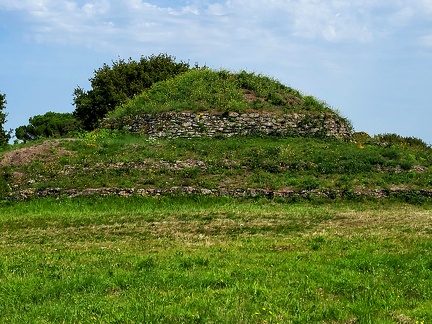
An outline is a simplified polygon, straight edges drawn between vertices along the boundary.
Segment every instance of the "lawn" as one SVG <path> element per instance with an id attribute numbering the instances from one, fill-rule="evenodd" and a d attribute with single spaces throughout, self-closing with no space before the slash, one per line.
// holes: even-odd
<path id="1" fill-rule="evenodd" d="M 411 205 L 398 202 L 377 202 L 289 203 L 273 200 L 244 200 L 220 197 L 180 197 L 86 198 L 37 199 L 25 202 L 4 202 L 0 208 L 0 322 L 5 323 L 426 323 L 432 322 L 432 212 L 429 205 Z"/>

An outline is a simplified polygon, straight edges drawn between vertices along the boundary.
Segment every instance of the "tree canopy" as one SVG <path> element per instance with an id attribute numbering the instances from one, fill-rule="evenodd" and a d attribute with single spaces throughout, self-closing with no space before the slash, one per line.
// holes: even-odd
<path id="1" fill-rule="evenodd" d="M 38 115 L 34 116 L 29 119 L 29 125 L 21 126 L 15 129 L 15 135 L 17 139 L 25 141 L 24 142 L 46 137 L 62 137 L 67 135 L 72 132 L 80 129 L 80 122 L 74 117 L 72 113 L 62 113 L 48 112 L 43 115 Z"/>
<path id="2" fill-rule="evenodd" d="M 156 56 L 143 57 L 138 61 L 130 59 L 126 61 L 123 58 L 113 62 L 111 66 L 105 64 L 100 68 L 94 71 L 94 76 L 88 80 L 91 82 L 91 90 L 86 91 L 80 87 L 75 88 L 73 95 L 75 108 L 73 113 L 76 118 L 82 122 L 83 127 L 87 130 L 91 130 L 97 127 L 98 122 L 109 112 L 114 110 L 118 106 L 125 102 L 128 98 L 132 98 L 137 94 L 150 87 L 156 82 L 166 80 L 174 76 L 187 71 L 190 69 L 189 64 L 184 62 L 177 63 L 174 57 L 164 54 L 160 54 Z"/>
<path id="3" fill-rule="evenodd" d="M 7 145 L 9 140 L 10 140 L 10 132 L 4 129 L 4 125 L 6 122 L 7 113 L 4 112 L 7 103 L 5 94 L 0 93 L 0 147 Z"/>

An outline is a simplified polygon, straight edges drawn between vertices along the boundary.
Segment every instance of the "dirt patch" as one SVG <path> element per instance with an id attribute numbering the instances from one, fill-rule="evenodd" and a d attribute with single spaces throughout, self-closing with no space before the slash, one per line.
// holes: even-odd
<path id="1" fill-rule="evenodd" d="M 258 97 L 253 93 L 249 92 L 244 92 L 243 97 L 247 102 L 252 102 L 259 101 L 263 102 L 267 100 L 264 99 L 266 98 Z"/>
<path id="2" fill-rule="evenodd" d="M 0 163 L 0 167 L 9 166 L 19 166 L 30 163 L 37 160 L 51 160 L 51 159 L 66 155 L 71 155 L 74 153 L 60 146 L 61 141 L 71 141 L 76 139 L 57 139 L 55 140 L 48 140 L 36 145 L 22 148 L 13 151 L 7 152 L 1 157 Z"/>

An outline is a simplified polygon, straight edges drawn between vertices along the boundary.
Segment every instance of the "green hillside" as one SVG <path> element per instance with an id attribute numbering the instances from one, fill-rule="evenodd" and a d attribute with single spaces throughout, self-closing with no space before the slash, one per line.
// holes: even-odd
<path id="1" fill-rule="evenodd" d="M 89 189 L 99 188 L 103 194 L 136 193 L 146 195 L 191 193 L 216 195 L 285 197 L 290 199 L 319 197 L 333 199 L 342 197 L 353 199 L 357 197 L 380 198 L 389 196 L 399 196 L 413 200 L 422 199 L 430 194 L 432 187 L 432 149 L 421 146 L 409 146 L 406 142 L 391 144 L 378 137 L 365 144 L 332 140 L 296 138 L 255 137 L 178 139 L 170 140 L 121 133 L 117 131 L 100 130 L 84 134 L 75 140 L 46 141 L 4 153 L 1 165 L 3 172 L 3 196 L 11 195 L 17 198 L 36 195 L 79 195 Z"/>

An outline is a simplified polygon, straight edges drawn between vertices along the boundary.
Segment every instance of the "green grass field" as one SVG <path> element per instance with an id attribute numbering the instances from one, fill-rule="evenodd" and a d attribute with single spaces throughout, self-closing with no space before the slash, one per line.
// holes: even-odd
<path id="1" fill-rule="evenodd" d="M 246 200 L 192 196 L 179 197 L 139 198 L 40 199 L 23 202 L 3 202 L 0 208 L 0 322 L 6 323 L 432 323 L 432 213 L 430 204 L 410 205 L 399 202 L 345 202 L 314 204 L 305 202 L 292 204 L 266 200 Z"/>

